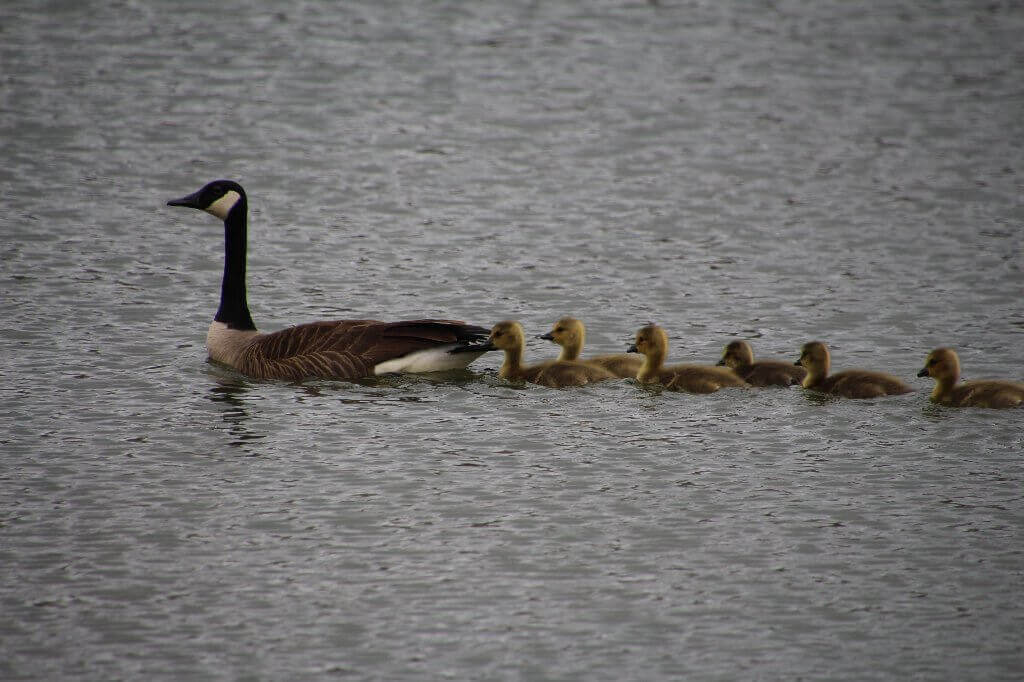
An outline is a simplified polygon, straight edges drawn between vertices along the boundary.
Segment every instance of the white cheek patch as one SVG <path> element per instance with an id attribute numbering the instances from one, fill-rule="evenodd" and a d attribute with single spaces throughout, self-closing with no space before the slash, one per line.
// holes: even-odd
<path id="1" fill-rule="evenodd" d="M 240 194 L 234 191 L 228 191 L 219 199 L 206 208 L 205 211 L 222 220 L 225 220 L 229 212 L 241 197 Z"/>

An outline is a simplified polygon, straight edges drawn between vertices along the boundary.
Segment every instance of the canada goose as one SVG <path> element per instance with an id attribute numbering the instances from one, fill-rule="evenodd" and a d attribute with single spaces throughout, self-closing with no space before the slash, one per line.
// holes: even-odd
<path id="1" fill-rule="evenodd" d="M 957 384 L 960 376 L 960 363 L 956 352 L 950 348 L 938 348 L 928 354 L 924 368 L 918 373 L 918 377 L 931 376 L 937 382 L 930 398 L 933 402 L 956 407 L 1010 408 L 1024 405 L 1024 383 L 1001 380 L 977 380 Z"/>
<path id="2" fill-rule="evenodd" d="M 206 211 L 225 223 L 225 263 L 219 308 L 207 333 L 207 346 L 210 359 L 227 365 L 255 379 L 285 379 L 298 381 L 309 378 L 354 379 L 390 372 L 426 372 L 463 368 L 485 351 L 472 345 L 488 335 L 485 328 L 450 320 L 416 320 L 393 322 L 370 320 L 317 321 L 266 334 L 257 331 L 247 306 L 245 279 L 247 236 L 247 200 L 245 191 L 237 182 L 217 179 L 184 198 L 169 201 L 167 205 L 188 207 Z"/>
<path id="3" fill-rule="evenodd" d="M 806 375 L 806 370 L 802 367 L 796 366 L 788 362 L 772 360 L 766 360 L 754 361 L 754 356 L 750 344 L 742 340 L 731 341 L 725 348 L 722 357 L 716 365 L 730 367 L 737 375 L 753 386 L 763 387 L 772 386 L 789 386 L 800 384 Z"/>
<path id="4" fill-rule="evenodd" d="M 726 387 L 744 387 L 749 385 L 730 370 L 712 366 L 688 364 L 677 364 L 665 367 L 663 363 L 668 351 L 668 337 L 664 330 L 656 325 L 650 324 L 637 331 L 634 344 L 628 348 L 628 352 L 643 354 L 642 364 L 635 378 L 642 383 L 659 383 L 670 389 L 698 393 L 711 393 Z"/>
<path id="5" fill-rule="evenodd" d="M 597 381 L 616 378 L 614 374 L 603 368 L 578 362 L 557 360 L 549 361 L 529 366 L 523 365 L 525 335 L 522 327 L 517 321 L 503 321 L 494 326 L 485 345 L 478 348 L 504 350 L 505 358 L 498 374 L 504 379 L 511 381 L 525 381 L 555 388 L 570 386 L 581 386 Z"/>
<path id="6" fill-rule="evenodd" d="M 537 338 L 553 341 L 562 347 L 558 360 L 563 361 L 576 361 L 602 367 L 618 377 L 623 378 L 631 378 L 635 377 L 642 363 L 641 357 L 634 354 L 614 354 L 595 356 L 584 358 L 579 357 L 585 341 L 585 327 L 580 320 L 570 317 L 564 317 L 556 322 L 551 331 Z"/>
<path id="7" fill-rule="evenodd" d="M 793 364 L 802 365 L 808 372 L 802 383 L 803 387 L 812 390 L 856 399 L 874 398 L 907 393 L 914 391 L 911 387 L 895 376 L 886 373 L 863 370 L 846 370 L 829 376 L 830 354 L 825 342 L 808 342 L 802 346 L 800 358 Z"/>

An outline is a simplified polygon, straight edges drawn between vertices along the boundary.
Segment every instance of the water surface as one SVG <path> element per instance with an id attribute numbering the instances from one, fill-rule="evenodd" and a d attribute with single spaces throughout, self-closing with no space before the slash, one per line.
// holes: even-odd
<path id="1" fill-rule="evenodd" d="M 868 8 L 856 3 L 605 2 L 589 3 L 309 3 L 5 3 L 0 12 L 0 139 L 3 143 L 0 272 L 0 426 L 0 677 L 7 679 L 951 679 L 1019 679 L 1023 670 L 1024 518 L 1021 412 L 936 408 L 916 373 L 931 347 L 956 346 L 969 376 L 1023 378 L 1024 14 L 1015 3 L 932 2 Z M 760 355 L 794 360 L 802 342 L 819 337 L 832 345 L 836 367 L 880 368 L 908 379 L 916 393 L 878 401 L 823 400 L 797 390 L 681 395 L 615 382 L 577 391 L 508 386 L 496 376 L 499 357 L 485 357 L 468 372 L 361 382 L 257 383 L 206 362 L 203 342 L 219 291 L 222 230 L 209 216 L 163 205 L 219 176 L 240 180 L 251 194 L 249 299 L 263 330 L 324 317 L 454 317 L 485 325 L 515 317 L 537 335 L 566 313 L 586 320 L 591 353 L 623 350 L 636 328 L 653 319 L 670 331 L 673 359 L 713 363 L 730 338 L 749 338 Z M 548 342 L 530 341 L 531 358 L 554 355 Z"/>

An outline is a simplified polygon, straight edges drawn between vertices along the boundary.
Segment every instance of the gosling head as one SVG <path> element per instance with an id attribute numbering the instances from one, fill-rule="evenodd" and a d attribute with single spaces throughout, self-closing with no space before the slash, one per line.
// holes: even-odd
<path id="1" fill-rule="evenodd" d="M 751 365 L 754 360 L 752 348 L 747 342 L 741 340 L 737 340 L 729 343 L 725 348 L 723 352 L 722 357 L 717 364 L 719 366 L 727 366 L 734 369 Z"/>
<path id="2" fill-rule="evenodd" d="M 637 331 L 634 344 L 627 349 L 627 352 L 631 352 L 640 353 L 646 356 L 659 352 L 663 353 L 667 352 L 668 344 L 668 337 L 664 330 L 660 327 L 654 324 L 650 324 Z"/>
<path id="3" fill-rule="evenodd" d="M 525 344 L 525 335 L 522 326 L 518 322 L 509 320 L 500 322 L 493 327 L 490 335 L 485 345 L 490 348 L 502 350 L 515 350 L 522 349 Z"/>
<path id="4" fill-rule="evenodd" d="M 825 343 L 817 341 L 806 343 L 802 346 L 800 358 L 793 364 L 804 366 L 810 374 L 827 373 L 830 365 L 830 356 L 829 351 Z"/>
<path id="5" fill-rule="evenodd" d="M 550 331 L 545 334 L 538 336 L 538 338 L 552 341 L 561 346 L 582 345 L 584 340 L 585 332 L 584 326 L 580 320 L 570 317 L 563 317 L 556 322 Z"/>
<path id="6" fill-rule="evenodd" d="M 225 220 L 232 209 L 239 205 L 245 206 L 246 196 L 242 186 L 236 182 L 228 180 L 217 180 L 209 183 L 194 193 L 181 198 L 168 201 L 166 205 L 189 207 L 205 211 L 221 220 Z"/>
<path id="7" fill-rule="evenodd" d="M 944 347 L 935 349 L 928 354 L 924 367 L 918 372 L 917 376 L 922 377 L 929 376 L 939 380 L 951 380 L 955 383 L 959 379 L 960 373 L 960 364 L 956 352 L 951 348 Z"/>

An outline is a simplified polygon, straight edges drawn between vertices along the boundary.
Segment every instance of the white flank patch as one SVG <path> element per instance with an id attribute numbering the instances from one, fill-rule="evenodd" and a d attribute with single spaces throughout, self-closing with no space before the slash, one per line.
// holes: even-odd
<path id="1" fill-rule="evenodd" d="M 231 329 L 223 322 L 213 321 L 208 330 L 206 343 L 209 355 L 212 360 L 236 367 L 240 352 L 260 333 L 254 330 L 239 330 Z"/>
<path id="2" fill-rule="evenodd" d="M 399 358 L 381 363 L 374 367 L 374 374 L 378 375 L 388 373 L 416 373 L 444 371 L 464 368 L 474 360 L 481 356 L 485 351 L 475 352 L 451 353 L 448 351 L 457 346 L 453 344 L 447 344 L 431 349 L 415 352 Z"/>
<path id="3" fill-rule="evenodd" d="M 239 193 L 232 190 L 227 192 L 219 199 L 206 208 L 205 211 L 224 221 L 229 212 L 241 197 Z"/>

